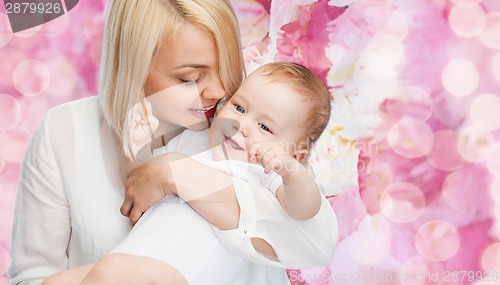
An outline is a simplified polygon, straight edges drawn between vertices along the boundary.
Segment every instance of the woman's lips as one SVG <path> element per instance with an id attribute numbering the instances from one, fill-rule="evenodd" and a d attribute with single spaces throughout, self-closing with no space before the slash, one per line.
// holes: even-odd
<path id="1" fill-rule="evenodd" d="M 216 110 L 215 106 L 206 112 L 205 113 L 205 117 L 208 119 L 213 118 L 215 114 Z"/>
<path id="2" fill-rule="evenodd" d="M 211 118 L 214 116 L 216 109 L 216 104 L 214 105 L 202 108 L 193 108 L 189 109 L 195 116 L 201 119 L 206 119 Z"/>

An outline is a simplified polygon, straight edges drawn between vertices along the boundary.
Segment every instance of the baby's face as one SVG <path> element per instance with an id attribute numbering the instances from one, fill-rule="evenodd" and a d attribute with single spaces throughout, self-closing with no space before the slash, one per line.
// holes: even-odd
<path id="1" fill-rule="evenodd" d="M 279 142 L 285 144 L 290 155 L 301 146 L 296 145 L 297 141 L 304 136 L 307 111 L 306 103 L 301 95 L 287 85 L 280 83 L 274 83 L 259 75 L 250 75 L 218 114 L 210 129 L 210 137 L 212 146 L 216 146 L 212 154 L 214 159 L 218 160 L 227 159 L 243 161 L 248 161 L 249 151 L 254 144 L 260 142 Z M 225 150 L 227 157 L 223 155 Z"/>

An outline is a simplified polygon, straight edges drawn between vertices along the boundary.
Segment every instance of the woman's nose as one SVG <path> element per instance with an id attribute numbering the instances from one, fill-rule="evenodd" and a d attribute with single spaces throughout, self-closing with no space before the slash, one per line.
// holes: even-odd
<path id="1" fill-rule="evenodd" d="M 203 90 L 201 96 L 206 100 L 217 100 L 217 101 L 221 99 L 225 96 L 225 90 L 223 86 L 221 81 L 217 78 L 217 80 L 212 80 Z"/>

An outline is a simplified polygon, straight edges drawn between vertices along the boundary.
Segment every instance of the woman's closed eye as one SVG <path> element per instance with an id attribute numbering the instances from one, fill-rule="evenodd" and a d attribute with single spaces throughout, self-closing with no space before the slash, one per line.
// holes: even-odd
<path id="1" fill-rule="evenodd" d="M 204 76 L 204 74 L 201 74 L 195 79 L 179 78 L 179 80 L 182 84 L 191 85 L 198 83 Z"/>
<path id="2" fill-rule="evenodd" d="M 272 134 L 273 133 L 271 129 L 266 125 L 262 123 L 260 123 L 258 124 L 260 128 L 266 132 L 268 132 Z"/>
<path id="3" fill-rule="evenodd" d="M 197 81 L 198 80 L 187 80 L 179 79 L 182 83 L 183 84 L 187 86 L 191 86 L 196 85 Z"/>

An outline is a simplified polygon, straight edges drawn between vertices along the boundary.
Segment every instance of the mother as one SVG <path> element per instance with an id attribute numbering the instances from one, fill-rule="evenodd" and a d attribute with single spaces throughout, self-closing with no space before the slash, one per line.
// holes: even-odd
<path id="1" fill-rule="evenodd" d="M 171 126 L 205 128 L 197 113 L 217 104 L 219 100 L 234 93 L 242 81 L 244 70 L 236 18 L 228 0 L 116 0 L 111 2 L 108 12 L 101 60 L 100 81 L 100 95 L 64 104 L 49 111 L 35 132 L 23 162 L 15 213 L 11 254 L 11 264 L 8 271 L 12 284 L 40 284 L 47 277 L 65 270 L 96 261 L 119 243 L 131 229 L 130 221 L 119 212 L 125 193 L 123 162 L 129 162 L 131 143 L 126 135 L 127 112 L 145 96 L 186 81 L 196 81 L 200 96 L 189 103 L 183 101 L 175 111 L 164 115 L 159 130 L 164 131 Z M 272 281 L 266 275 L 273 270 L 250 265 L 237 277 L 242 284 L 250 284 L 250 272 L 258 274 L 252 281 L 262 284 Z M 178 104 L 184 98 L 182 93 L 168 104 Z M 184 216 L 180 215 L 176 218 L 182 220 Z"/>

